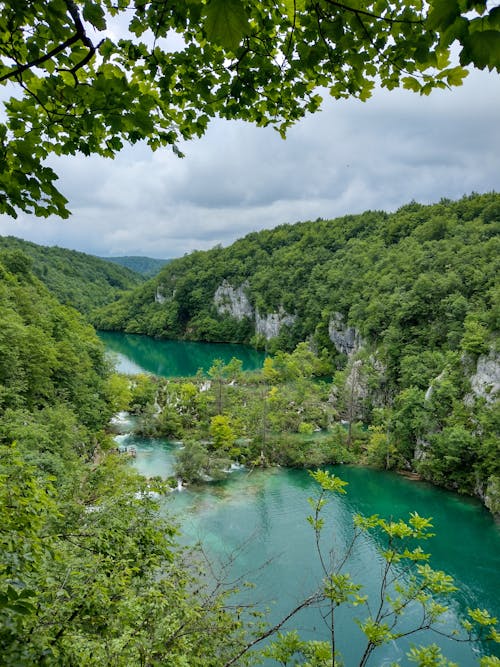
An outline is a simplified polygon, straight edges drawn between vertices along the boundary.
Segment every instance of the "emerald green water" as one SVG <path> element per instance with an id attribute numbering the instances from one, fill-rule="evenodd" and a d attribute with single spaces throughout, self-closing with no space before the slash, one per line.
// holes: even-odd
<path id="1" fill-rule="evenodd" d="M 239 596 L 238 603 L 253 601 L 261 609 L 270 608 L 269 622 L 277 622 L 316 587 L 321 578 L 311 527 L 305 518 L 311 510 L 306 499 L 315 493 L 315 484 L 305 471 L 276 469 L 267 471 L 233 472 L 225 482 L 195 487 L 172 493 L 166 502 L 167 510 L 175 516 L 182 529 L 182 539 L 189 543 L 202 542 L 213 563 L 225 563 L 237 553 L 237 557 L 226 573 L 226 580 L 244 579 L 255 583 L 255 588 Z M 432 555 L 431 565 L 452 575 L 458 588 L 452 599 L 444 628 L 450 630 L 458 626 L 468 608 L 485 608 L 500 618 L 500 529 L 479 502 L 444 491 L 421 482 L 410 481 L 396 474 L 340 465 L 333 471 L 349 483 L 347 496 L 333 498 L 324 514 L 328 520 L 325 545 L 334 547 L 336 553 L 342 553 L 352 534 L 352 514 L 358 512 L 367 515 L 375 513 L 396 519 L 417 511 L 421 516 L 432 517 L 436 536 L 423 545 Z M 206 370 L 216 357 L 229 361 L 232 356 L 242 358 L 246 368 L 254 368 L 262 363 L 263 356 L 241 346 L 211 345 L 154 340 L 141 336 L 101 333 L 108 349 L 119 354 L 120 369 L 129 372 L 146 371 L 168 376 L 194 374 L 200 366 Z M 370 667 L 388 667 L 395 659 L 410 667 L 405 655 L 411 645 L 438 643 L 449 658 L 463 667 L 476 666 L 486 647 L 453 642 L 435 634 L 426 633 L 382 647 L 371 656 Z M 146 440 L 131 436 L 119 436 L 121 444 L 135 446 L 138 453 L 132 464 L 145 476 L 172 475 L 176 445 L 160 440 Z M 347 569 L 355 582 L 364 584 L 362 593 L 376 599 L 380 577 L 380 561 L 375 537 L 360 541 L 350 557 Z M 338 611 L 336 624 L 339 649 L 343 655 L 346 667 L 357 666 L 362 649 L 362 635 L 355 623 L 356 612 L 348 608 Z M 292 619 L 287 628 L 297 628 L 304 638 L 327 640 L 328 634 L 318 610 L 310 608 Z M 417 610 L 412 606 L 408 610 L 408 623 L 419 619 Z M 264 667 L 274 667 L 277 663 L 266 661 Z"/>
<path id="2" fill-rule="evenodd" d="M 320 579 L 318 560 L 315 554 L 312 530 L 305 518 L 310 510 L 307 499 L 315 493 L 315 485 L 305 471 L 279 470 L 233 472 L 227 481 L 173 493 L 167 502 L 168 509 L 180 522 L 184 538 L 189 544 L 200 540 L 214 562 L 227 562 L 237 551 L 237 557 L 227 576 L 232 580 L 240 576 L 256 585 L 247 595 L 248 600 L 257 601 L 260 609 L 270 607 L 270 620 L 274 622 L 281 618 L 315 587 Z M 407 517 L 411 510 L 433 518 L 436 536 L 425 544 L 425 550 L 432 553 L 431 565 L 452 575 L 459 590 L 453 597 L 445 628 L 457 627 L 468 606 L 485 608 L 500 617 L 500 533 L 491 516 L 479 503 L 433 487 L 424 483 L 410 481 L 395 474 L 339 465 L 333 472 L 349 482 L 347 496 L 333 498 L 326 512 L 329 523 L 327 543 L 341 553 L 352 535 L 352 513 L 359 512 L 367 515 L 375 513 L 392 518 Z M 376 599 L 380 565 L 375 537 L 363 539 L 349 559 L 348 570 L 355 581 L 363 584 L 363 593 Z M 172 474 L 175 445 L 160 441 L 151 441 L 130 437 L 126 444 L 134 444 L 138 451 L 134 465 L 144 474 Z M 356 613 L 346 608 L 337 615 L 337 636 L 346 667 L 356 666 L 361 651 L 362 636 L 354 621 Z M 476 665 L 485 647 L 456 643 L 430 633 L 414 636 L 411 641 L 416 644 L 438 643 L 449 657 L 463 667 Z M 307 609 L 288 624 L 288 628 L 297 628 L 305 638 L 327 639 L 327 631 L 317 609 Z M 376 651 L 370 660 L 371 667 L 388 666 L 399 658 L 403 665 L 410 665 L 405 656 L 412 642 L 400 640 Z M 418 617 L 417 609 L 409 608 L 409 623 Z M 240 594 L 239 602 L 246 602 L 244 594 Z M 277 663 L 267 661 L 266 667 Z"/>
<path id="3" fill-rule="evenodd" d="M 228 344 L 199 343 L 187 341 L 165 340 L 157 340 L 147 336 L 117 332 L 98 332 L 99 336 L 106 346 L 107 351 L 111 353 L 112 358 L 118 371 L 123 373 L 134 374 L 147 372 L 163 377 L 186 376 L 194 376 L 200 368 L 205 372 L 209 369 L 215 359 L 220 358 L 227 364 L 233 356 L 243 361 L 243 370 L 253 370 L 261 367 L 265 357 L 264 353 L 259 352 L 247 346 Z"/>

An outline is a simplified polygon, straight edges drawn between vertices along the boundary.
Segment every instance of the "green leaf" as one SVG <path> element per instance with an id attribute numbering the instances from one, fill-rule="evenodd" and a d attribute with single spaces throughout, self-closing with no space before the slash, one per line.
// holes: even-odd
<path id="1" fill-rule="evenodd" d="M 206 9 L 205 28 L 208 40 L 217 44 L 230 51 L 236 51 L 242 39 L 248 32 L 249 28 L 247 15 L 243 3 L 238 0 L 210 0 Z"/>
<path id="2" fill-rule="evenodd" d="M 446 72 L 447 83 L 451 86 L 458 86 L 462 85 L 464 79 L 468 74 L 467 70 L 461 67 L 456 67 L 451 69 Z"/>
<path id="3" fill-rule="evenodd" d="M 407 89 L 411 90 L 415 92 L 419 92 L 421 88 L 421 85 L 419 81 L 413 77 L 404 77 L 402 80 L 403 86 L 406 90 Z"/>
<path id="4" fill-rule="evenodd" d="M 296 13 L 299 13 L 305 10 L 305 0 L 283 0 L 283 4 L 285 8 L 287 16 L 289 17 L 290 21 L 296 20 Z"/>
<path id="5" fill-rule="evenodd" d="M 495 656 L 484 656 L 483 658 L 482 656 L 480 663 L 480 667 L 500 667 L 500 658 L 499 658 Z"/>
<path id="6" fill-rule="evenodd" d="M 500 28 L 500 6 L 496 7 L 494 7 L 489 13 L 488 19 L 489 25 L 493 28 Z"/>
<path id="7" fill-rule="evenodd" d="M 105 18 L 104 11 L 101 5 L 96 3 L 87 1 L 84 5 L 83 10 L 83 18 L 88 21 L 98 30 L 106 30 L 106 22 Z"/>
<path id="8" fill-rule="evenodd" d="M 433 30 L 442 30 L 451 25 L 460 14 L 460 9 L 456 0 L 435 0 L 429 4 L 432 4 L 427 19 L 427 27 Z"/>
<path id="9" fill-rule="evenodd" d="M 486 30 L 471 33 L 467 42 L 467 46 L 464 50 L 469 59 L 468 62 L 472 62 L 475 66 L 481 69 L 488 67 L 490 70 L 494 68 L 500 69 L 500 32 L 493 30 Z"/>
<path id="10" fill-rule="evenodd" d="M 469 616 L 478 624 L 484 626 L 492 626 L 496 625 L 497 621 L 496 617 L 492 617 L 487 610 L 483 609 L 475 608 L 477 609 L 469 609 L 468 612 Z"/>

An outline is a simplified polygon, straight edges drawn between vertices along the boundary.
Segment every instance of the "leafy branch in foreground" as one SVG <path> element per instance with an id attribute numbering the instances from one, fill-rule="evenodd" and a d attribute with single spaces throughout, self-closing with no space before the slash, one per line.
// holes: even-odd
<path id="1" fill-rule="evenodd" d="M 303 641 L 295 631 L 280 634 L 263 653 L 284 666 L 301 664 L 310 667 L 332 667 L 343 664 L 338 648 L 336 633 L 336 613 L 340 606 L 348 604 L 361 609 L 356 622 L 365 636 L 365 645 L 361 648 L 357 667 L 365 667 L 374 651 L 382 645 L 426 631 L 461 642 L 500 641 L 496 619 L 485 610 L 478 609 L 468 610 L 468 618 L 462 622 L 462 629 L 450 631 L 442 624 L 449 608 L 442 600 L 456 589 L 450 576 L 431 567 L 428 562 L 429 554 L 424 552 L 418 543 L 433 537 L 431 520 L 412 513 L 407 521 L 388 521 L 376 515 L 368 516 L 354 515 L 354 533 L 344 553 L 325 552 L 322 541 L 326 523 L 322 513 L 330 493 L 345 493 L 346 483 L 327 472 L 318 470 L 310 473 L 321 489 L 318 497 L 308 499 L 313 511 L 308 520 L 314 530 L 316 549 L 323 574 L 323 584 L 315 599 L 329 632 L 329 642 Z M 361 594 L 361 586 L 353 581 L 345 569 L 359 539 L 366 534 L 372 535 L 378 544 L 379 560 L 381 573 L 379 591 L 375 600 Z M 408 659 L 422 667 L 453 667 L 436 645 L 411 647 Z M 500 663 L 494 655 L 481 658 L 481 667 L 491 667 Z M 418 609 L 415 622 L 408 623 L 407 612 Z M 297 655 L 306 662 L 296 662 Z"/>
<path id="2" fill-rule="evenodd" d="M 425 4 L 417 0 L 345 0 L 266 0 L 257 3 L 240 0 L 196 0 L 180 3 L 151 1 L 111 0 L 5 0 L 0 3 L 0 81 L 13 95 L 5 104 L 6 120 L 0 124 L 0 211 L 15 217 L 20 210 L 40 216 L 69 214 L 65 200 L 54 184 L 58 175 L 43 163 L 52 152 L 57 155 L 92 154 L 113 157 L 125 144 L 145 140 L 153 150 L 170 145 L 179 156 L 178 141 L 202 135 L 213 116 L 244 119 L 260 126 L 274 125 L 283 135 L 288 127 L 307 113 L 317 111 L 322 101 L 317 88 L 327 89 L 332 97 L 369 99 L 376 82 L 390 90 L 400 86 L 426 95 L 434 89 L 460 85 L 469 67 L 500 69 L 500 7 L 487 5 L 486 0 L 432 0 Z M 460 45 L 460 65 L 450 64 L 450 53 L 453 45 Z"/>

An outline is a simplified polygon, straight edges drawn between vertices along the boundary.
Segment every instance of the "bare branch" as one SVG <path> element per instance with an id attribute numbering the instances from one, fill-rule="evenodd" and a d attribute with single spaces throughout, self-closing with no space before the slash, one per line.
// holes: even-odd
<path id="1" fill-rule="evenodd" d="M 225 663 L 223 667 L 229 667 L 234 664 L 252 648 L 256 645 L 279 631 L 287 621 L 303 609 L 316 603 L 324 597 L 322 592 L 316 592 L 301 602 L 283 618 L 279 622 L 257 637 L 241 649 L 232 659 Z"/>

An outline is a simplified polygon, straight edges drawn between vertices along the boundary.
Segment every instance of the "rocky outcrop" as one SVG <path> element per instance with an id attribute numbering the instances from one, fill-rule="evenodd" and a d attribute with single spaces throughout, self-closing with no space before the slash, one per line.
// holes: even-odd
<path id="1" fill-rule="evenodd" d="M 387 367 L 377 356 L 376 350 L 372 355 L 361 352 L 359 356 L 352 355 L 347 362 L 343 384 L 333 383 L 330 398 L 334 405 L 338 400 L 343 406 L 344 415 L 348 415 L 350 421 L 363 420 L 368 419 L 370 412 L 375 408 L 386 406 L 388 400 L 386 395 Z"/>
<path id="2" fill-rule="evenodd" d="M 236 289 L 225 280 L 217 289 L 214 295 L 214 301 L 218 314 L 223 315 L 228 315 L 240 321 L 246 318 L 254 319 L 254 310 L 244 290 L 248 287 L 248 283 L 244 283 Z"/>
<path id="3" fill-rule="evenodd" d="M 238 287 L 234 287 L 225 279 L 217 289 L 214 295 L 214 304 L 219 315 L 226 315 L 240 321 L 247 317 L 255 321 L 255 334 L 262 336 L 267 340 L 278 336 L 283 326 L 291 326 L 296 320 L 296 316 L 286 313 L 282 307 L 278 312 L 261 315 L 258 310 L 255 311 L 246 293 L 248 287 L 248 283 L 244 283 Z"/>
<path id="4" fill-rule="evenodd" d="M 497 476 L 491 476 L 488 480 L 486 491 L 484 497 L 484 504 L 496 517 L 500 517 L 500 478 Z"/>
<path id="5" fill-rule="evenodd" d="M 340 312 L 335 312 L 329 323 L 328 331 L 330 340 L 331 340 L 338 352 L 345 354 L 349 356 L 358 351 L 362 346 L 363 342 L 359 333 L 354 327 L 348 327 L 345 322 L 344 317 Z"/>
<path id="6" fill-rule="evenodd" d="M 500 391 L 500 355 L 492 350 L 488 355 L 481 355 L 478 359 L 475 374 L 470 378 L 472 393 L 475 397 L 482 398 L 488 403 L 492 403 L 498 400 L 498 396 Z"/>
<path id="7" fill-rule="evenodd" d="M 278 336 L 282 327 L 285 326 L 292 326 L 296 320 L 296 316 L 287 314 L 280 306 L 279 313 L 270 313 L 262 317 L 257 310 L 255 316 L 256 334 L 263 336 L 268 340 Z"/>
<path id="8" fill-rule="evenodd" d="M 163 287 L 159 286 L 156 288 L 155 297 L 155 302 L 161 304 L 166 303 L 164 302 L 168 299 L 167 298 L 163 292 L 162 288 Z"/>

